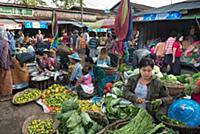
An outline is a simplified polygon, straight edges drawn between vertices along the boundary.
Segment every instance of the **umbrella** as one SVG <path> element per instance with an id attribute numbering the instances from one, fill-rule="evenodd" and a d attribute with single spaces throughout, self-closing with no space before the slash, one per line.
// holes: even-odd
<path id="1" fill-rule="evenodd" d="M 102 19 L 104 20 L 100 20 L 90 26 L 90 27 L 94 29 L 101 28 L 113 28 L 114 26 L 115 20 L 113 19 Z"/>

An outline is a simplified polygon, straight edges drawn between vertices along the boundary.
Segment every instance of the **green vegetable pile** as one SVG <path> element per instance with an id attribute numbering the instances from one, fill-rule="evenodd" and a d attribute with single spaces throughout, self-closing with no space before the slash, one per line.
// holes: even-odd
<path id="1" fill-rule="evenodd" d="M 133 119 L 131 118 L 135 117 L 139 110 L 139 108 L 133 105 L 124 105 L 120 104 L 120 100 L 119 98 L 115 98 L 112 96 L 107 95 L 104 99 L 104 103 L 106 107 L 106 113 L 105 113 L 108 119 L 112 120 L 117 119 Z"/>
<path id="2" fill-rule="evenodd" d="M 174 119 L 172 119 L 168 117 L 165 115 L 161 115 L 161 117 L 160 117 L 162 121 L 175 125 L 181 126 L 185 126 L 185 124 L 181 122 Z"/>
<path id="3" fill-rule="evenodd" d="M 47 120 L 33 120 L 28 126 L 28 130 L 29 134 L 49 134 L 53 133 L 53 120 L 51 119 Z"/>
<path id="4" fill-rule="evenodd" d="M 121 128 L 117 130 L 111 131 L 110 130 L 109 134 L 154 134 L 161 129 L 165 127 L 162 123 L 158 125 L 154 124 L 151 115 L 148 114 L 146 110 L 142 109 L 140 109 L 138 113 L 128 124 Z"/>
<path id="5" fill-rule="evenodd" d="M 75 97 L 66 101 L 62 104 L 62 108 L 61 113 L 57 114 L 57 117 L 60 122 L 60 124 L 58 128 L 60 134 L 95 134 L 101 130 L 102 128 L 102 126 L 98 124 L 90 118 L 90 116 L 86 113 L 81 111 L 77 97 Z"/>
<path id="6" fill-rule="evenodd" d="M 174 131 L 174 130 L 169 128 L 165 128 L 162 132 L 156 133 L 159 134 L 179 134 L 179 132 L 178 131 Z"/>

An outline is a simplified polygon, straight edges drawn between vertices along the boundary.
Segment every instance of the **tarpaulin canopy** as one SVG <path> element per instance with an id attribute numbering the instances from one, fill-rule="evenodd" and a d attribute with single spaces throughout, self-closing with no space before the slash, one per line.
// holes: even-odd
<path id="1" fill-rule="evenodd" d="M 86 24 L 87 26 L 93 29 L 104 28 L 114 28 L 114 24 L 115 20 L 113 19 L 102 19 L 104 20 L 100 20 L 94 23 L 87 25 L 87 22 Z"/>
<path id="2" fill-rule="evenodd" d="M 0 26 L 4 27 L 5 29 L 14 30 L 22 29 L 22 25 L 15 22 L 15 21 L 8 19 L 0 19 Z"/>

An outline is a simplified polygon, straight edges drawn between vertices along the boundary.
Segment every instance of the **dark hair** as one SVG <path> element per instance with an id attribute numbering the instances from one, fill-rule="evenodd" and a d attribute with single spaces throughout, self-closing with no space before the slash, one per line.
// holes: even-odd
<path id="1" fill-rule="evenodd" d="M 85 75 L 89 73 L 90 67 L 86 65 L 85 65 L 82 70 L 83 75 Z"/>
<path id="2" fill-rule="evenodd" d="M 139 68 L 142 69 L 140 68 L 150 66 L 153 70 L 154 66 L 154 62 L 149 58 L 142 58 L 139 64 Z"/>
<path id="3" fill-rule="evenodd" d="M 177 34 L 176 38 L 176 41 L 180 42 L 179 41 L 179 40 L 182 35 L 181 34 Z"/>
<path id="4" fill-rule="evenodd" d="M 85 62 L 87 62 L 91 64 L 94 64 L 94 62 L 92 58 L 90 57 L 86 57 L 85 60 Z"/>
<path id="5" fill-rule="evenodd" d="M 176 37 L 177 35 L 177 34 L 174 30 L 171 34 L 172 37 Z"/>
<path id="6" fill-rule="evenodd" d="M 161 42 L 165 42 L 166 41 L 166 37 L 161 37 L 160 40 Z"/>

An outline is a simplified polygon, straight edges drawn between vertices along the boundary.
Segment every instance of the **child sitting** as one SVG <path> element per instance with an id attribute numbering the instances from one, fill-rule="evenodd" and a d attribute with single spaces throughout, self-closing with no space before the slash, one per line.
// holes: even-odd
<path id="1" fill-rule="evenodd" d="M 82 70 L 82 76 L 79 81 L 76 85 L 77 88 L 78 86 L 78 88 L 77 92 L 80 99 L 91 99 L 89 98 L 93 97 L 94 93 L 94 87 L 92 82 L 92 78 L 90 74 L 89 73 L 90 67 L 86 65 Z"/>

